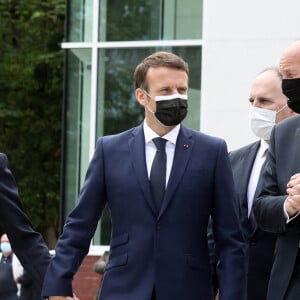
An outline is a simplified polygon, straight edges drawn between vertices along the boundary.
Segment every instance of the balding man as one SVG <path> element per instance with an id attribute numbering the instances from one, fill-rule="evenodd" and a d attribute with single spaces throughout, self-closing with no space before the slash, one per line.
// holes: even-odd
<path id="1" fill-rule="evenodd" d="M 276 234 L 263 231 L 257 226 L 252 210 L 253 200 L 261 188 L 262 179 L 260 178 L 261 170 L 266 158 L 266 154 L 269 146 L 271 131 L 275 124 L 295 114 L 287 105 L 287 97 L 281 92 L 282 76 L 277 67 L 270 67 L 265 69 L 255 77 L 251 85 L 249 95 L 250 108 L 249 113 L 249 117 L 252 131 L 260 140 L 230 152 L 230 160 L 232 168 L 235 185 L 236 195 L 239 205 L 241 222 L 245 238 L 249 246 L 248 257 L 247 296 L 247 300 L 265 300 L 266 298 L 269 279 L 273 262 L 273 256 L 276 238 Z M 208 236 L 213 236 L 210 232 Z"/>
<path id="2" fill-rule="evenodd" d="M 275 259 L 270 279 L 268 291 L 267 300 L 293 300 L 300 299 L 300 256 L 299 252 L 300 232 L 300 218 L 299 214 L 300 210 L 300 116 L 295 116 L 284 121 L 274 127 L 271 138 L 271 143 L 267 158 L 267 164 L 263 172 L 263 186 L 259 197 L 254 203 L 254 212 L 257 222 L 262 229 L 266 231 L 278 234 L 278 238 L 275 253 Z M 295 41 L 284 52 L 280 61 L 280 70 L 283 76 L 282 88 L 284 93 L 288 98 L 288 106 L 296 112 L 300 114 L 300 41 Z"/>

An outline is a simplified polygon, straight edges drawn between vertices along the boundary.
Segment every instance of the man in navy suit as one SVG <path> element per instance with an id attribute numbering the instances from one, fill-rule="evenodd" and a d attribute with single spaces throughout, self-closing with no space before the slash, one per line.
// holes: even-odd
<path id="1" fill-rule="evenodd" d="M 134 75 L 137 101 L 145 108 L 145 119 L 142 125 L 116 135 L 103 137 L 98 140 L 95 152 L 89 166 L 84 184 L 79 196 L 78 204 L 68 217 L 62 234 L 56 246 L 56 254 L 51 262 L 44 281 L 43 294 L 51 300 L 67 299 L 72 296 L 72 280 L 83 259 L 88 252 L 91 240 L 104 207 L 108 204 L 112 220 L 112 235 L 110 245 L 110 256 L 105 271 L 99 298 L 107 300 L 142 299 L 209 300 L 213 299 L 207 239 L 207 226 L 210 214 L 214 221 L 214 231 L 216 238 L 216 248 L 220 258 L 219 271 L 221 300 L 244 300 L 246 279 L 245 246 L 241 231 L 235 202 L 233 180 L 225 142 L 188 128 L 181 124 L 187 113 L 188 73 L 188 65 L 179 57 L 169 52 L 156 52 L 143 60 L 137 67 Z M 156 169 L 156 139 L 162 137 L 165 141 L 165 146 L 157 152 L 166 157 L 166 163 L 161 164 L 161 169 L 165 168 L 163 200 L 161 204 L 155 202 L 157 191 L 152 185 L 152 167 Z"/>
<path id="2" fill-rule="evenodd" d="M 275 257 L 270 279 L 267 297 L 267 300 L 291 300 L 300 299 L 300 254 L 299 250 L 300 236 L 300 155 L 300 116 L 295 116 L 286 120 L 275 126 L 271 136 L 271 143 L 267 158 L 267 163 L 263 171 L 263 175 L 264 179 L 261 193 L 255 201 L 253 206 L 254 212 L 258 225 L 264 230 L 278 234 L 275 250 Z M 300 114 L 300 40 L 292 43 L 284 52 L 280 60 L 280 70 L 283 76 L 282 85 L 283 93 L 288 97 L 288 106 L 296 112 Z"/>
<path id="3" fill-rule="evenodd" d="M 282 76 L 277 68 L 267 68 L 256 77 L 251 86 L 249 100 L 251 105 L 249 113 L 251 126 L 253 133 L 261 139 L 259 141 L 252 143 L 234 151 L 230 152 L 230 161 L 232 166 L 237 198 L 240 204 L 242 222 L 246 240 L 249 244 L 248 263 L 247 300 L 265 300 L 266 298 L 269 279 L 273 263 L 276 234 L 265 232 L 258 228 L 252 210 L 253 201 L 260 190 L 263 178 L 260 178 L 261 169 L 265 161 L 267 148 L 268 150 L 271 131 L 275 124 L 295 114 L 291 109 L 287 107 L 287 98 L 282 92 L 281 86 Z"/>
<path id="4" fill-rule="evenodd" d="M 8 236 L 13 250 L 19 259 L 22 265 L 34 282 L 37 290 L 41 295 L 41 290 L 44 276 L 50 260 L 49 250 L 40 234 L 34 230 L 30 221 L 24 212 L 20 199 L 16 182 L 11 172 L 8 168 L 8 161 L 6 155 L 0 152 L 0 222 Z"/>

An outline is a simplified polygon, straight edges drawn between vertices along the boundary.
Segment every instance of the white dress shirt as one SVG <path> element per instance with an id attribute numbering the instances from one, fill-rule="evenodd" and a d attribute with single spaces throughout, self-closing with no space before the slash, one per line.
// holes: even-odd
<path id="1" fill-rule="evenodd" d="M 144 121 L 143 125 L 145 140 L 145 152 L 146 162 L 147 166 L 148 178 L 150 178 L 151 167 L 156 153 L 156 147 L 152 140 L 157 137 L 159 137 L 159 135 L 155 132 L 147 125 L 146 121 Z M 169 132 L 163 136 L 161 137 L 167 140 L 166 145 L 167 166 L 166 169 L 166 186 L 167 186 L 171 171 L 172 168 L 175 149 L 177 139 L 180 128 L 180 124 L 179 124 Z"/>
<path id="2" fill-rule="evenodd" d="M 261 169 L 265 161 L 268 148 L 269 148 L 269 144 L 265 141 L 261 139 L 260 147 L 257 152 L 256 156 L 252 169 L 251 174 L 248 185 L 247 197 L 248 201 L 248 218 L 250 215 L 253 203 L 254 197 L 255 192 L 257 187 L 258 181 L 261 171 Z"/>

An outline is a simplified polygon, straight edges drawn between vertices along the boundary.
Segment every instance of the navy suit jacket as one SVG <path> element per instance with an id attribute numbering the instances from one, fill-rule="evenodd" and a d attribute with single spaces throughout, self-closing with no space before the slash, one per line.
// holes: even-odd
<path id="1" fill-rule="evenodd" d="M 142 299 L 150 299 L 154 287 L 158 299 L 195 300 L 212 300 L 211 280 L 207 239 L 207 226 L 210 214 L 214 220 L 217 250 L 220 257 L 220 288 L 223 300 L 244 300 L 246 278 L 245 247 L 235 209 L 233 180 L 225 142 L 181 126 L 176 145 L 173 164 L 164 199 L 160 211 L 156 213 L 146 169 L 145 150 L 145 140 L 142 125 L 117 135 L 100 138 L 88 169 L 84 185 L 79 196 L 78 204 L 68 217 L 62 234 L 57 244 L 55 256 L 50 265 L 44 281 L 43 295 L 72 295 L 72 279 L 88 250 L 98 222 L 105 205 L 110 209 L 112 221 L 112 235 L 110 245 L 110 257 L 105 271 L 99 298 L 107 300 Z"/>
<path id="2" fill-rule="evenodd" d="M 268 292 L 267 300 L 282 300 L 287 290 L 293 271 L 299 247 L 300 237 L 300 215 L 287 224 L 283 208 L 286 197 L 287 199 L 286 186 L 289 181 L 291 176 L 300 172 L 300 115 L 284 120 L 274 127 L 271 137 L 271 144 L 268 152 L 267 163 L 263 171 L 263 175 L 264 179 L 261 193 L 254 203 L 253 209 L 258 224 L 263 230 L 275 233 L 279 233 L 275 249 L 275 258 L 271 274 Z"/>
<path id="3" fill-rule="evenodd" d="M 260 146 L 260 141 L 258 141 L 231 152 L 229 156 L 233 172 L 233 175 L 236 188 L 236 196 L 240 204 L 240 211 L 242 226 L 246 240 L 249 244 L 248 255 L 248 270 L 247 293 L 247 300 L 265 300 L 266 298 L 269 280 L 274 257 L 274 251 L 276 239 L 276 234 L 263 231 L 258 227 L 252 213 L 250 218 L 248 218 L 248 203 L 247 194 L 248 186 L 253 166 L 257 152 Z M 254 197 L 254 199 L 259 192 L 264 179 L 260 177 L 258 183 Z"/>
<path id="4" fill-rule="evenodd" d="M 13 250 L 19 259 L 22 265 L 29 275 L 35 282 L 37 290 L 41 295 L 41 290 L 44 276 L 50 260 L 49 251 L 41 235 L 33 229 L 32 225 L 26 214 L 24 213 L 22 204 L 20 199 L 16 182 L 11 172 L 8 168 L 8 161 L 6 155 L 0 152 L 0 222 L 8 236 Z"/>

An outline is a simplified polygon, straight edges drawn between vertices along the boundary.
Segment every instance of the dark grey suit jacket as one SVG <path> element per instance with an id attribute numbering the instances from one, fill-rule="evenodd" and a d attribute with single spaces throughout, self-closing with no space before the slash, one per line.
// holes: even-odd
<path id="1" fill-rule="evenodd" d="M 50 260 L 49 250 L 40 234 L 34 230 L 30 221 L 24 212 L 22 204 L 20 199 L 16 182 L 11 172 L 8 168 L 8 161 L 6 155 L 0 152 L 0 222 L 8 236 L 13 250 L 19 259 L 21 263 L 35 283 L 39 294 L 40 294 L 44 276 Z"/>
<path id="2" fill-rule="evenodd" d="M 288 224 L 286 224 L 286 220 L 283 208 L 284 202 L 287 196 L 286 189 L 286 185 L 290 179 L 290 177 L 296 173 L 300 172 L 300 116 L 295 116 L 283 121 L 274 127 L 271 138 L 271 144 L 267 158 L 267 163 L 263 171 L 263 175 L 264 179 L 261 193 L 254 203 L 253 209 L 258 224 L 263 230 L 279 234 L 275 251 L 275 259 L 270 279 L 268 294 L 267 300 L 283 300 L 290 281 L 299 247 L 300 219 L 300 215 Z"/>
<path id="3" fill-rule="evenodd" d="M 269 279 L 273 262 L 273 256 L 276 238 L 275 234 L 265 232 L 258 228 L 253 213 L 249 219 L 248 217 L 248 204 L 247 195 L 248 185 L 256 155 L 260 145 L 260 141 L 256 142 L 245 146 L 230 153 L 230 160 L 235 184 L 236 196 L 240 205 L 240 216 L 245 238 L 249 245 L 248 258 L 248 270 L 247 293 L 247 300 L 265 300 L 266 298 Z M 260 177 L 254 197 L 254 199 L 261 188 L 262 183 L 262 179 Z"/>

